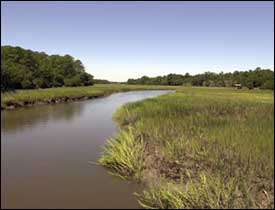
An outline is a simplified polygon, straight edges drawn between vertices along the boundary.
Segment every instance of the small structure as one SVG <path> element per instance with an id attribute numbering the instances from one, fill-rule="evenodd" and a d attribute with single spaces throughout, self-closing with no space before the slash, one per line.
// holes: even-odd
<path id="1" fill-rule="evenodd" d="M 235 85 L 234 83 L 234 87 L 237 89 L 242 89 L 242 85 L 238 83 L 236 83 Z"/>

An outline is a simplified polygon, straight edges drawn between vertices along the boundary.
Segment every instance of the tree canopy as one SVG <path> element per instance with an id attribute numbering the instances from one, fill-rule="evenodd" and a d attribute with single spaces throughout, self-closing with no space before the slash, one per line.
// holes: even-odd
<path id="1" fill-rule="evenodd" d="M 84 67 L 81 61 L 76 59 L 69 55 L 59 56 L 61 55 L 48 55 L 43 52 L 37 52 L 24 49 L 20 47 L 6 46 L 1 46 L 1 90 L 20 89 L 48 88 L 52 87 L 71 86 L 84 86 L 93 85 L 94 83 L 103 84 L 113 83 L 106 80 L 94 80 L 92 75 L 86 72 Z M 188 73 L 184 74 L 169 74 L 165 76 L 150 77 L 146 76 L 136 79 L 128 79 L 127 84 L 158 85 L 182 85 L 205 86 L 211 86 L 230 87 L 236 84 L 240 84 L 250 89 L 255 88 L 270 89 L 274 90 L 274 71 L 267 69 L 262 69 L 259 67 L 254 70 L 242 71 L 235 71 L 232 73 L 221 73 L 206 72 L 202 74 L 192 75 Z"/>
<path id="2" fill-rule="evenodd" d="M 93 85 L 93 76 L 86 72 L 84 67 L 81 61 L 75 59 L 69 55 L 59 56 L 61 55 L 48 55 L 43 52 L 36 52 L 29 50 L 24 49 L 20 47 L 6 46 L 1 46 L 1 90 L 18 89 L 24 89 L 45 88 L 65 86 L 82 86 Z"/>
<path id="3" fill-rule="evenodd" d="M 169 74 L 165 76 L 161 76 L 153 77 L 143 76 L 137 79 L 128 79 L 127 84 L 134 84 L 157 85 L 182 85 L 205 86 L 230 87 L 236 84 L 241 84 L 241 85 L 250 89 L 254 88 L 269 89 L 274 90 L 274 71 L 267 69 L 262 69 L 258 67 L 254 70 L 242 71 L 235 71 L 232 73 L 227 73 L 219 72 L 221 73 L 206 72 L 202 74 L 193 75 L 193 76 L 188 73 L 183 75 L 179 74 Z"/>
<path id="4" fill-rule="evenodd" d="M 94 84 L 110 84 L 115 83 L 104 79 L 94 79 Z"/>

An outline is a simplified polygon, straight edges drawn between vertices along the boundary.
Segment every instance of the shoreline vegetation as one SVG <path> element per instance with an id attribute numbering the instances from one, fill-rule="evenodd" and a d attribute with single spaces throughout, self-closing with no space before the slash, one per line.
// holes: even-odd
<path id="1" fill-rule="evenodd" d="M 16 108 L 34 106 L 34 105 L 53 104 L 67 102 L 83 100 L 95 98 L 102 97 L 109 95 L 116 92 L 122 92 L 136 90 L 171 90 L 175 88 L 168 86 L 155 86 L 137 85 L 115 84 L 96 84 L 92 86 L 72 87 L 63 87 L 42 89 L 20 90 L 1 92 L 1 110 L 15 109 Z"/>
<path id="2" fill-rule="evenodd" d="M 125 179 L 138 181 L 145 186 L 144 192 L 135 195 L 143 208 L 167 208 L 171 209 L 196 208 L 274 208 L 274 92 L 259 90 L 239 90 L 226 88 L 178 87 L 175 93 L 170 93 L 136 102 L 125 104 L 114 113 L 114 119 L 120 129 L 116 136 L 109 139 L 104 148 L 99 163 L 107 168 L 110 173 Z"/>
<path id="3" fill-rule="evenodd" d="M 175 93 L 170 93 L 136 102 L 123 105 L 114 113 L 114 119 L 120 129 L 116 136 L 108 140 L 104 148 L 102 156 L 98 161 L 101 165 L 107 167 L 111 173 L 125 179 L 135 180 L 143 184 L 146 188 L 143 192 L 136 195 L 141 206 L 147 208 L 274 208 L 274 70 L 258 68 L 246 71 L 235 71 L 231 73 L 219 73 L 207 72 L 195 75 L 185 74 L 170 74 L 162 76 L 152 77 L 145 76 L 122 83 L 111 82 L 103 79 L 94 79 L 93 75 L 87 73 L 81 61 L 69 55 L 49 55 L 43 52 L 37 52 L 19 47 L 1 46 L 1 110 L 12 109 L 37 105 L 61 103 L 103 97 L 116 92 L 139 90 L 175 90 Z"/>
<path id="4" fill-rule="evenodd" d="M 61 103 L 77 101 L 90 99 L 107 96 L 113 93 L 120 92 L 139 90 L 175 90 L 187 88 L 193 88 L 194 90 L 200 88 L 206 90 L 211 89 L 215 89 L 234 90 L 234 88 L 212 87 L 189 87 L 165 85 L 139 85 L 117 84 L 96 84 L 92 86 L 68 87 L 62 87 L 39 89 L 29 89 L 5 91 L 1 91 L 1 110 L 11 110 L 16 108 L 29 107 L 36 105 L 56 104 Z M 263 93 L 264 92 L 274 92 L 270 90 L 253 90 L 255 92 Z M 252 90 L 242 89 L 237 91 L 250 93 Z"/>

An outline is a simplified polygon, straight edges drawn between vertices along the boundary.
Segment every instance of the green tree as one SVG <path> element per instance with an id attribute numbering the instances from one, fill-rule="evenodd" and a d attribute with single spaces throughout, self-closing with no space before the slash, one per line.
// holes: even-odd
<path id="1" fill-rule="evenodd" d="M 18 47 L 6 46 L 1 46 L 1 90 L 18 89 L 43 88 L 57 87 L 64 86 L 93 85 L 93 76 L 85 72 L 85 68 L 80 60 L 75 60 L 72 56 L 68 55 L 63 56 L 57 55 L 50 55 L 50 56 L 43 52 L 36 52 Z"/>

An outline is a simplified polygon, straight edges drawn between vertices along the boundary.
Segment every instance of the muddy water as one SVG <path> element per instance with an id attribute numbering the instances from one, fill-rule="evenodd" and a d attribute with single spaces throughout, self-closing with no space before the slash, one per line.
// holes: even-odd
<path id="1" fill-rule="evenodd" d="M 100 166 L 91 165 L 90 162 L 96 162 L 99 157 L 102 150 L 102 146 L 108 137 L 112 136 L 117 130 L 115 125 L 112 120 L 112 114 L 116 108 L 127 102 L 134 101 L 161 94 L 169 91 L 134 91 L 130 92 L 117 93 L 105 98 L 96 99 L 78 102 L 54 105 L 46 105 L 7 111 L 1 111 L 1 208 L 137 208 L 139 207 L 133 193 L 141 188 L 135 183 L 123 181 L 108 174 L 106 170 Z"/>

